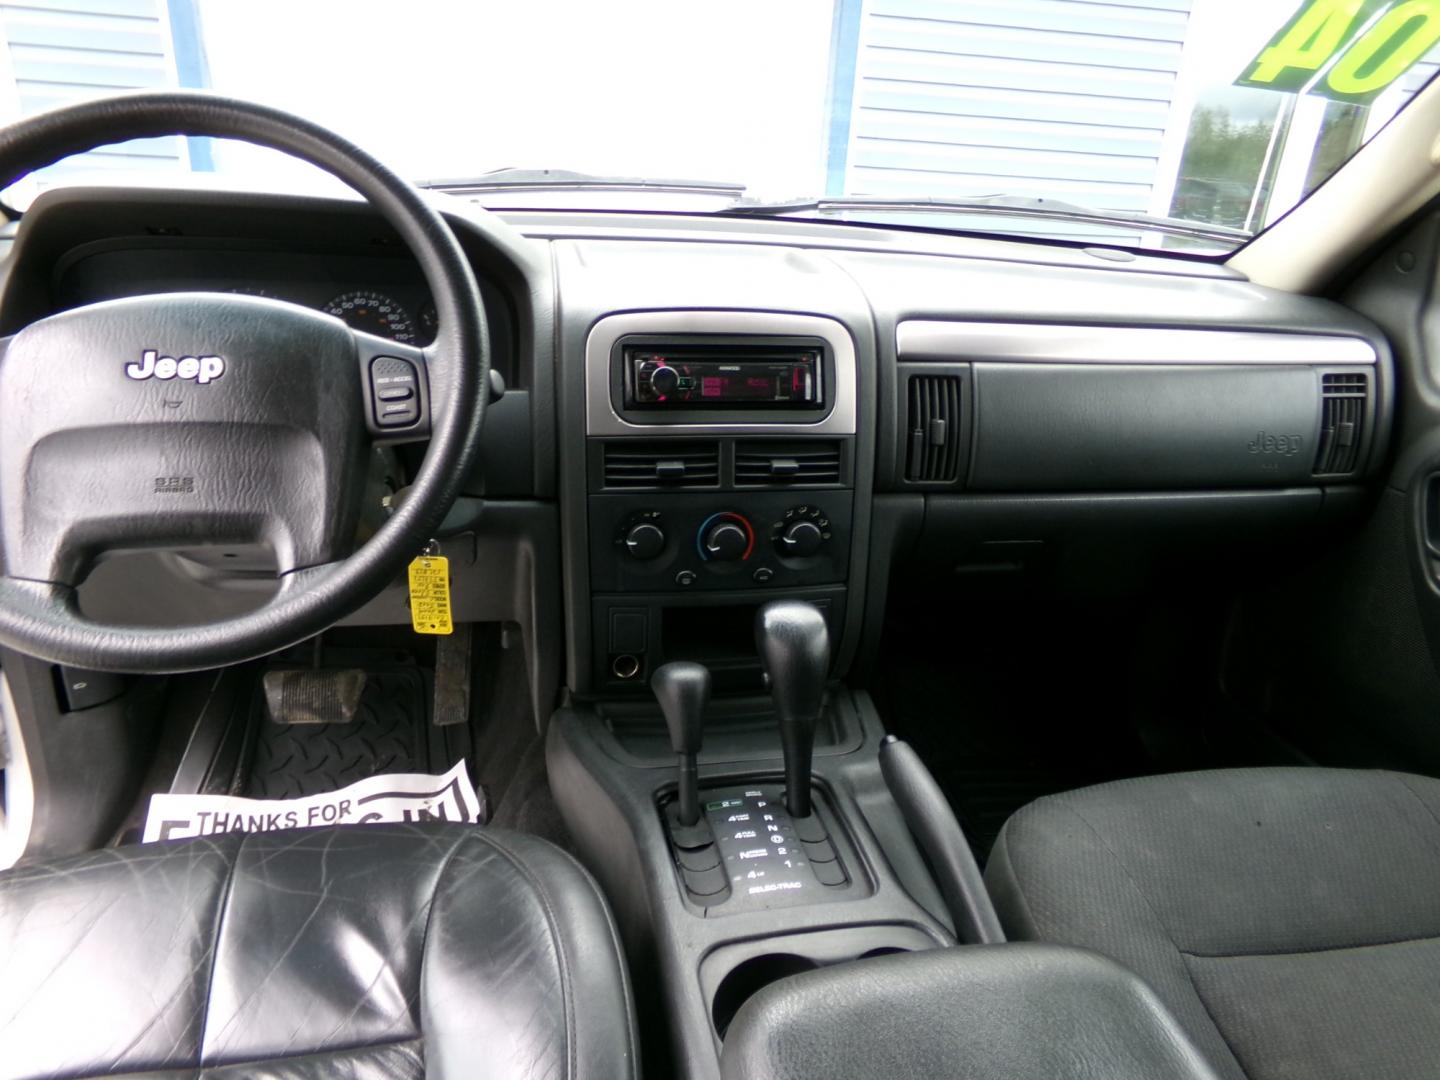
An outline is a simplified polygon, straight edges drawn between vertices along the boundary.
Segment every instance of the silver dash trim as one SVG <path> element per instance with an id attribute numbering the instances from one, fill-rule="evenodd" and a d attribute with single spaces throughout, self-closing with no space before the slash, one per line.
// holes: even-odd
<path id="1" fill-rule="evenodd" d="M 1373 365 L 1378 361 L 1374 347 L 1363 338 L 1289 333 L 1187 329 L 910 320 L 897 324 L 896 347 L 901 360 L 964 362 L 980 360 L 1026 362 L 1151 365 L 1287 365 L 1342 366 Z"/>
<path id="2" fill-rule="evenodd" d="M 857 360 L 852 336 L 840 322 L 825 317 L 758 312 L 716 311 L 658 311 L 610 315 L 599 320 L 591 329 L 585 345 L 586 429 L 590 436 L 636 435 L 740 435 L 784 432 L 823 435 L 854 435 L 856 431 Z M 730 423 L 644 423 L 623 419 L 614 409 L 610 394 L 611 355 L 617 340 L 631 334 L 664 335 L 689 335 L 704 334 L 819 337 L 830 345 L 835 365 L 836 379 L 834 407 L 823 419 L 808 422 L 786 421 Z"/>

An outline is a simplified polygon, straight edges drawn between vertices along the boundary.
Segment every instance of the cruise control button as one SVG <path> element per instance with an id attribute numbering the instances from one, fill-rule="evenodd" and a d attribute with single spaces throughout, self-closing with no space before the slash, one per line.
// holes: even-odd
<path id="1" fill-rule="evenodd" d="M 400 357 L 378 356 L 371 360 L 369 370 L 370 389 L 375 401 L 375 419 L 378 426 L 387 428 L 407 426 L 419 420 L 418 385 L 418 372 L 411 362 Z"/>
<path id="2" fill-rule="evenodd" d="M 388 403 L 380 407 L 379 422 L 383 427 L 400 426 L 413 422 L 417 417 L 417 411 L 412 403 Z"/>

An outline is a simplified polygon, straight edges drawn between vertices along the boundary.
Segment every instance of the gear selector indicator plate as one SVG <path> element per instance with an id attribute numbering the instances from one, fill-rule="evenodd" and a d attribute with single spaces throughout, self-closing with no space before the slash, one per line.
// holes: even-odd
<path id="1" fill-rule="evenodd" d="M 798 824 L 786 810 L 783 785 L 759 784 L 731 789 L 702 791 L 702 811 L 716 840 L 721 869 L 731 885 L 728 899 L 711 911 L 712 915 L 737 911 L 815 903 L 844 898 L 852 881 L 821 818 L 813 814 Z"/>

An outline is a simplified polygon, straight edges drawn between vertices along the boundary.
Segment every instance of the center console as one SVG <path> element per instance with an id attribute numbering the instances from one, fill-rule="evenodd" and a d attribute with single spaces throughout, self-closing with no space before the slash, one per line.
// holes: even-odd
<path id="1" fill-rule="evenodd" d="M 605 309 L 604 253 L 560 255 L 569 302 L 591 304 L 561 321 L 561 465 L 569 647 L 569 696 L 548 725 L 549 780 L 579 855 L 603 885 L 619 923 L 647 1036 L 646 1070 L 716 1078 L 727 1025 L 754 992 L 784 975 L 879 955 L 941 948 L 964 938 L 966 923 L 953 917 L 880 768 L 884 728 L 869 696 L 842 683 L 860 636 L 867 572 L 875 426 L 859 423 L 874 408 L 875 348 L 868 310 L 850 280 L 825 261 L 788 251 L 763 258 L 754 273 L 710 282 L 710 295 L 745 298 L 731 310 L 661 304 L 654 310 Z M 765 279 L 783 260 L 787 281 L 804 262 L 819 314 L 762 310 Z M 685 296 L 694 283 L 650 283 L 652 296 Z"/>

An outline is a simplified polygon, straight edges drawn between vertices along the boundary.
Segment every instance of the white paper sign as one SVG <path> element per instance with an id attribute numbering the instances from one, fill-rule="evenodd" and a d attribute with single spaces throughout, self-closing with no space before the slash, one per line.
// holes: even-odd
<path id="1" fill-rule="evenodd" d="M 477 823 L 483 808 L 462 761 L 442 776 L 414 773 L 382 775 L 362 780 L 334 792 L 288 800 L 272 800 L 213 795 L 155 794 L 151 799 L 142 842 L 215 835 L 230 832 L 261 832 L 283 829 L 383 822 L 410 822 L 428 820 Z"/>

